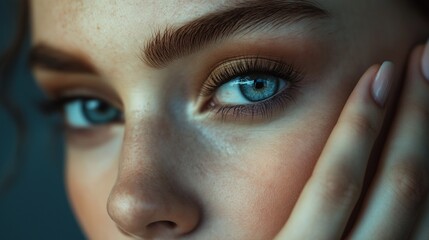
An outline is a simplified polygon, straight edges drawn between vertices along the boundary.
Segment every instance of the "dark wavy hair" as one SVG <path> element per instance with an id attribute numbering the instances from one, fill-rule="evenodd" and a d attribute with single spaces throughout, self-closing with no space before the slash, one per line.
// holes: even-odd
<path id="1" fill-rule="evenodd" d="M 22 50 L 24 41 L 28 38 L 29 26 L 29 5 L 28 0 L 22 0 L 18 3 L 20 9 L 17 20 L 18 26 L 17 32 L 10 45 L 0 57 L 0 107 L 10 115 L 15 123 L 17 134 L 17 144 L 15 150 L 14 158 L 10 166 L 6 166 L 6 170 L 0 177 L 0 196 L 10 188 L 15 181 L 19 173 L 18 169 L 23 165 L 24 161 L 23 147 L 25 146 L 25 142 L 27 129 L 22 112 L 10 96 L 11 92 L 11 87 L 13 80 L 13 75 L 16 69 L 19 54 Z"/>

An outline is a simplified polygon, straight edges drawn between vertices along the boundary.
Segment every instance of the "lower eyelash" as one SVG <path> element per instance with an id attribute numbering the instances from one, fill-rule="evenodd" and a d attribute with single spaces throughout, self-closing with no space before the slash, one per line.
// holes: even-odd
<path id="1" fill-rule="evenodd" d="M 256 120 L 271 119 L 277 111 L 283 111 L 290 103 L 295 101 L 296 94 L 298 94 L 299 87 L 296 84 L 291 86 L 283 90 L 279 93 L 267 100 L 253 104 L 240 105 L 228 106 L 217 106 L 216 103 L 212 104 L 209 110 L 214 111 L 216 116 L 218 116 L 223 121 L 231 118 L 231 117 L 235 120 L 240 120 L 240 118 L 250 118 L 250 120 Z"/>

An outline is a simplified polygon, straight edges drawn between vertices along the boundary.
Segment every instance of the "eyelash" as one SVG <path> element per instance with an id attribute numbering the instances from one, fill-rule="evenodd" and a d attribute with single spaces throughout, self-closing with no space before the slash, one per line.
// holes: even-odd
<path id="1" fill-rule="evenodd" d="M 236 120 L 243 118 L 251 118 L 252 120 L 257 117 L 261 117 L 268 119 L 277 111 L 282 111 L 294 98 L 296 94 L 296 90 L 300 89 L 300 83 L 303 78 L 303 74 L 295 67 L 282 61 L 269 59 L 260 57 L 246 57 L 229 60 L 216 66 L 202 86 L 200 92 L 201 97 L 208 97 L 213 96 L 216 91 L 224 84 L 230 81 L 236 77 L 242 76 L 248 74 L 262 74 L 274 76 L 283 79 L 289 83 L 288 87 L 282 90 L 269 99 L 256 103 L 241 105 L 227 105 L 221 106 L 213 102 L 212 98 L 205 103 L 202 111 L 209 110 L 220 116 L 222 120 L 226 120 L 231 116 Z M 39 106 L 42 112 L 49 115 L 59 113 L 63 113 L 64 109 L 67 104 L 77 100 L 94 99 L 94 97 L 86 96 L 73 96 L 69 97 L 62 97 L 58 99 L 52 99 L 44 100 Z M 64 127 L 67 127 L 64 122 Z"/>
<path id="2" fill-rule="evenodd" d="M 299 69 L 292 65 L 280 60 L 275 60 L 259 57 L 247 58 L 234 59 L 220 64 L 211 73 L 201 89 L 201 96 L 206 97 L 213 96 L 219 87 L 237 77 L 250 74 L 260 74 L 271 75 L 283 79 L 289 83 L 288 87 L 282 90 L 270 98 L 257 103 L 241 105 L 219 106 L 211 99 L 203 106 L 203 111 L 207 110 L 214 111 L 216 115 L 219 115 L 222 120 L 228 119 L 231 115 L 236 120 L 243 117 L 250 117 L 252 120 L 258 116 L 268 119 L 277 111 L 284 110 L 290 101 L 293 101 L 297 91 L 301 87 L 300 83 L 303 78 L 303 74 Z"/>

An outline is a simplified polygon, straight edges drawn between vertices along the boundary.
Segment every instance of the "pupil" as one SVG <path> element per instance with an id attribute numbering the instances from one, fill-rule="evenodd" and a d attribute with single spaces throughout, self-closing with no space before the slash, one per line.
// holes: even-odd
<path id="1" fill-rule="evenodd" d="M 240 90 L 243 97 L 247 100 L 251 102 L 258 102 L 269 98 L 275 95 L 279 88 L 280 83 L 279 79 L 274 76 L 261 74 L 257 74 L 255 75 L 251 75 L 245 76 L 241 78 L 242 84 L 239 85 Z"/>
<path id="2" fill-rule="evenodd" d="M 88 110 L 94 111 L 98 113 L 104 113 L 108 112 L 109 108 L 109 106 L 105 103 L 100 101 L 94 100 L 87 102 L 87 106 Z"/>
<path id="3" fill-rule="evenodd" d="M 259 90 L 264 88 L 265 86 L 265 82 L 262 80 L 255 80 L 255 81 L 254 85 L 255 89 Z"/>
<path id="4" fill-rule="evenodd" d="M 113 120 L 117 118 L 119 113 L 117 109 L 114 108 L 107 103 L 103 101 L 97 100 L 89 100 L 85 102 L 84 109 L 84 113 L 86 117 L 91 123 L 98 124 L 105 123 Z"/>
<path id="5" fill-rule="evenodd" d="M 106 113 L 109 108 L 110 107 L 106 105 L 108 104 L 102 103 L 101 103 L 98 105 L 97 112 L 102 113 Z"/>

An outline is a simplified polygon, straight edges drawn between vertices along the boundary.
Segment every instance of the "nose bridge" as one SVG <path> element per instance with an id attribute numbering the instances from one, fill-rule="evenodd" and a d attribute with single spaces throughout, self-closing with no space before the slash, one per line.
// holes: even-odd
<path id="1" fill-rule="evenodd" d="M 197 149 L 202 146 L 198 136 L 197 130 L 193 129 L 192 125 L 187 123 L 167 114 L 163 115 L 143 116 L 137 113 L 132 117 L 127 119 L 124 136 L 121 155 L 121 168 L 136 167 L 146 166 L 151 168 L 156 167 L 163 169 L 168 174 L 169 169 L 178 165 L 180 161 L 184 160 L 189 163 L 189 159 L 184 158 L 194 157 L 191 149 Z"/>
<path id="2" fill-rule="evenodd" d="M 168 156 L 161 156 L 163 152 L 162 149 L 165 145 L 166 139 L 170 138 L 170 128 L 165 121 L 158 119 L 147 119 L 143 120 L 135 120 L 126 126 L 120 159 L 119 170 L 115 188 L 120 190 L 121 194 L 128 195 L 136 195 L 140 194 L 149 198 L 150 194 L 154 189 L 166 189 L 169 184 L 164 174 L 166 163 Z M 146 191 L 150 193 L 145 194 Z"/>
<path id="3" fill-rule="evenodd" d="M 122 165 L 133 165 L 133 163 L 137 163 L 138 165 L 157 164 L 161 164 L 161 162 L 154 160 L 159 158 L 158 154 L 162 153 L 161 149 L 166 147 L 166 143 L 172 139 L 171 125 L 163 117 L 159 116 L 158 117 L 136 118 L 130 119 L 126 125 L 122 149 L 121 156 L 121 161 Z"/>
<path id="4" fill-rule="evenodd" d="M 159 118 L 129 120 L 126 127 L 121 155 L 117 180 L 110 194 L 107 206 L 109 214 L 116 223 L 120 229 L 132 235 L 143 237 L 177 236 L 191 232 L 198 224 L 200 217 L 200 211 L 196 202 L 176 180 L 179 175 L 172 175 L 170 169 L 177 147 L 170 148 L 176 141 L 172 126 L 165 119 Z"/>

